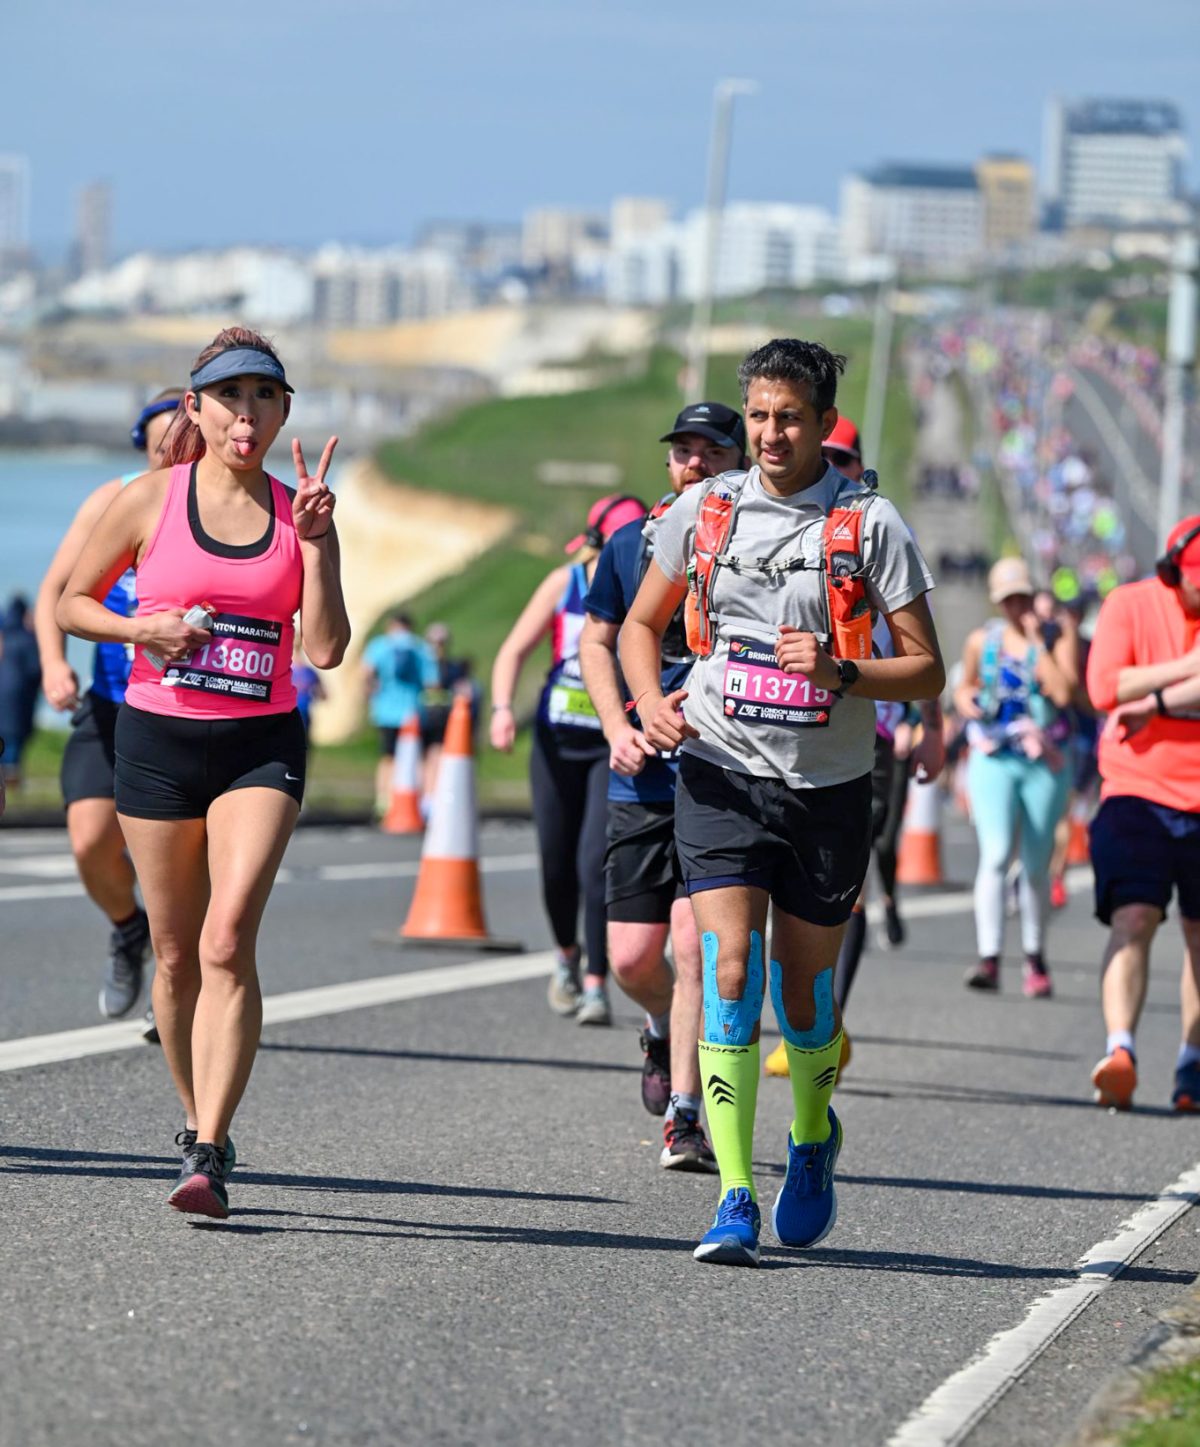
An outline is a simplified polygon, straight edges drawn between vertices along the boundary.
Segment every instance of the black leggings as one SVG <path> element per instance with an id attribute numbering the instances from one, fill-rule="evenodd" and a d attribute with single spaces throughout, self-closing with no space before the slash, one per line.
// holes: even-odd
<path id="1" fill-rule="evenodd" d="M 564 754 L 557 736 L 552 729 L 540 726 L 535 729 L 531 759 L 531 785 L 534 819 L 539 842 L 544 903 L 556 944 L 565 950 L 576 944 L 580 893 L 584 898 L 584 938 L 588 973 L 607 976 L 605 878 L 604 873 L 609 765 L 608 749 L 583 757 Z"/>
<path id="2" fill-rule="evenodd" d="M 909 779 L 908 759 L 893 758 L 889 760 L 889 777 L 887 783 L 887 807 L 883 825 L 873 844 L 882 890 L 886 897 L 895 898 L 898 838 L 906 804 Z"/>

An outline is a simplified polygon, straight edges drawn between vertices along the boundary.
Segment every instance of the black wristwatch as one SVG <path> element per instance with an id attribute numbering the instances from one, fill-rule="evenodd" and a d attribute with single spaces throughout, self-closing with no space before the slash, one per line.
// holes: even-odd
<path id="1" fill-rule="evenodd" d="M 860 671 L 857 664 L 853 660 L 847 659 L 837 659 L 836 663 L 840 681 L 840 686 L 832 692 L 837 699 L 843 697 L 847 689 L 857 682 L 860 676 Z"/>
<path id="2" fill-rule="evenodd" d="M 1160 716 L 1167 717 L 1171 717 L 1170 711 L 1165 703 L 1162 689 L 1155 689 L 1152 694 L 1156 701 L 1157 711 Z"/>

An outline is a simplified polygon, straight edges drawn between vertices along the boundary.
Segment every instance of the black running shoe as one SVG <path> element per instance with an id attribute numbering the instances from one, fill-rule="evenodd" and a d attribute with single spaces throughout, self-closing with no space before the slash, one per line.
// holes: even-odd
<path id="1" fill-rule="evenodd" d="M 143 1019 L 142 1032 L 142 1039 L 148 1043 L 162 1045 L 154 1014 L 152 1005 L 147 1010 Z"/>
<path id="2" fill-rule="evenodd" d="M 670 1038 L 660 1038 L 652 1036 L 647 1029 L 640 1034 L 640 1042 L 644 1055 L 641 1084 L 641 1097 L 646 1111 L 657 1116 L 664 1116 L 669 1105 L 671 1092 L 670 1067 Z"/>
<path id="3" fill-rule="evenodd" d="M 718 1169 L 717 1161 L 697 1115 L 691 1112 L 677 1109 L 675 1116 L 664 1124 L 664 1147 L 660 1157 L 660 1164 L 663 1168 L 691 1172 L 715 1173 Z"/>
<path id="4" fill-rule="evenodd" d="M 200 1215 L 223 1220 L 229 1215 L 228 1196 L 225 1184 L 225 1151 L 210 1142 L 196 1142 L 184 1155 L 180 1177 L 168 1197 L 168 1204 L 180 1212 Z"/>
<path id="5" fill-rule="evenodd" d="M 113 929 L 110 939 L 110 950 L 104 981 L 99 998 L 100 1013 L 107 1018 L 119 1018 L 129 1013 L 137 1001 L 142 989 L 144 963 L 150 948 L 150 936 L 147 915 L 139 909 L 132 920 L 122 926 Z"/>
<path id="6" fill-rule="evenodd" d="M 197 1143 L 197 1131 L 186 1127 L 175 1135 L 175 1143 L 180 1149 L 185 1161 L 190 1151 L 194 1149 Z M 226 1180 L 236 1165 L 236 1150 L 231 1136 L 227 1136 L 223 1151 L 224 1159 L 224 1176 Z"/>
<path id="7" fill-rule="evenodd" d="M 906 937 L 906 932 L 904 924 L 899 914 L 896 901 L 885 901 L 884 905 L 886 938 L 890 947 L 897 948 L 904 944 Z"/>

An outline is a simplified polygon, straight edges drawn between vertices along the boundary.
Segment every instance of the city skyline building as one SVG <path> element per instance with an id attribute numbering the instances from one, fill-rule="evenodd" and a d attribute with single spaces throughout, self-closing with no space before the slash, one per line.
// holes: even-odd
<path id="1" fill-rule="evenodd" d="M 1127 99 L 1090 99 L 1067 101 L 1055 96 L 1047 105 L 1043 136 L 1045 222 L 1054 229 L 1185 224 L 1191 212 L 1185 196 L 1184 173 L 1188 150 L 1179 107 L 1166 101 Z"/>
<path id="2" fill-rule="evenodd" d="M 1036 230 L 1036 179 L 1032 164 L 1024 157 L 1005 154 L 984 156 L 975 165 L 976 176 L 983 199 L 983 240 L 988 252 L 1004 251 L 1028 242 Z"/>
<path id="3" fill-rule="evenodd" d="M 0 154 L 0 272 L 25 262 L 29 253 L 31 171 L 27 156 L 13 154 Z"/>
<path id="4" fill-rule="evenodd" d="M 723 209 L 718 229 L 713 290 L 716 297 L 746 296 L 769 289 L 808 287 L 819 280 L 839 280 L 843 270 L 837 222 L 824 208 L 778 203 L 733 202 Z M 701 207 L 682 218 L 644 231 L 614 229 L 606 289 L 607 300 L 614 305 L 661 305 L 674 301 L 693 301 L 699 296 L 707 215 Z"/>
<path id="5" fill-rule="evenodd" d="M 112 186 L 104 181 L 94 181 L 83 187 L 78 196 L 76 237 L 73 258 L 75 275 L 84 276 L 104 270 L 111 260 Z"/>
<path id="6" fill-rule="evenodd" d="M 880 258 L 920 270 L 934 269 L 961 270 L 979 257 L 984 248 L 984 196 L 974 167 L 905 162 L 887 162 L 870 170 L 849 175 L 844 179 L 841 194 L 842 243 L 850 278 L 865 277 Z"/>

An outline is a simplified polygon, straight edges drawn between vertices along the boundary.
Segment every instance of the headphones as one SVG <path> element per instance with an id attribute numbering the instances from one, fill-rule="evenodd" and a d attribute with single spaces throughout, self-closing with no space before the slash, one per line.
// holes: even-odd
<path id="1" fill-rule="evenodd" d="M 1159 580 L 1168 587 L 1178 588 L 1183 580 L 1179 560 L 1191 542 L 1200 536 L 1200 524 L 1188 531 L 1184 536 L 1177 540 L 1155 564 L 1155 573 Z"/>
<path id="2" fill-rule="evenodd" d="M 584 545 L 598 551 L 603 548 L 605 540 L 602 531 L 602 523 L 612 511 L 623 503 L 632 502 L 645 509 L 641 500 L 630 495 L 620 495 L 610 500 L 597 518 L 595 522 L 588 526 L 584 534 Z"/>

